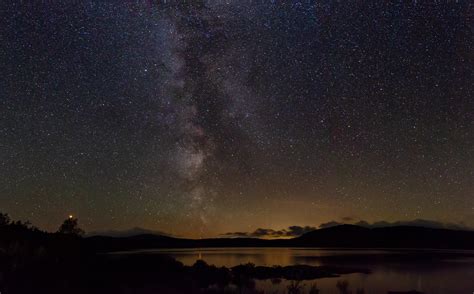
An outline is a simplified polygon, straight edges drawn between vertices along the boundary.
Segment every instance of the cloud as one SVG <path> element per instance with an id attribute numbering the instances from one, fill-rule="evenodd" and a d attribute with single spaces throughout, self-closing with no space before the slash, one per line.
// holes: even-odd
<path id="1" fill-rule="evenodd" d="M 145 234 L 149 234 L 173 237 L 173 235 L 159 231 L 151 230 L 138 227 L 136 227 L 126 230 L 116 230 L 96 231 L 87 233 L 87 237 L 98 236 L 120 237 L 127 237 Z"/>
<path id="2" fill-rule="evenodd" d="M 389 222 L 383 221 L 375 222 L 370 225 L 369 223 L 368 227 L 377 227 L 400 226 L 415 226 L 431 228 L 453 229 L 456 230 L 473 230 L 462 222 L 458 223 L 448 223 L 430 220 L 420 219 L 416 219 L 409 221 L 403 221 Z"/>
<path id="3" fill-rule="evenodd" d="M 368 227 L 371 225 L 367 222 L 362 220 L 354 224 L 355 225 L 366 227 Z"/>
<path id="4" fill-rule="evenodd" d="M 287 228 L 288 229 L 277 230 L 265 228 L 259 228 L 252 232 L 231 232 L 223 234 L 221 236 L 232 237 L 241 237 L 264 238 L 273 238 L 292 237 L 296 237 L 306 233 L 317 229 L 316 227 L 306 226 L 298 226 L 294 225 Z"/>
<path id="5" fill-rule="evenodd" d="M 302 227 L 300 226 L 291 226 L 290 225 L 289 230 L 287 235 L 295 236 L 299 236 L 308 232 L 316 230 L 316 228 L 315 227 L 307 226 Z"/>
<path id="6" fill-rule="evenodd" d="M 344 224 L 336 221 L 330 221 L 325 223 L 320 224 L 319 228 L 321 229 L 326 228 L 332 227 Z"/>
<path id="7" fill-rule="evenodd" d="M 349 222 L 354 220 L 354 217 L 348 216 L 344 216 L 346 217 L 343 217 L 340 219 L 346 222 Z"/>
<path id="8" fill-rule="evenodd" d="M 317 229 L 316 227 L 306 226 L 295 226 L 297 225 L 286 228 L 288 229 L 277 230 L 266 228 L 259 228 L 252 232 L 230 232 L 222 234 L 223 237 L 245 238 L 280 238 L 297 237 Z M 369 228 L 374 228 L 396 226 L 415 226 L 431 228 L 440 228 L 458 230 L 473 230 L 473 228 L 467 226 L 463 223 L 445 223 L 436 221 L 419 219 L 408 221 L 394 221 L 396 222 L 379 221 L 371 223 L 363 220 L 358 221 L 352 224 Z M 323 229 L 345 224 L 348 222 L 329 221 L 319 225 L 319 229 Z M 343 217 L 342 220 L 355 220 L 351 217 Z"/>
<path id="9" fill-rule="evenodd" d="M 222 234 L 222 236 L 237 237 L 249 237 L 249 233 L 245 232 L 230 232 Z"/>

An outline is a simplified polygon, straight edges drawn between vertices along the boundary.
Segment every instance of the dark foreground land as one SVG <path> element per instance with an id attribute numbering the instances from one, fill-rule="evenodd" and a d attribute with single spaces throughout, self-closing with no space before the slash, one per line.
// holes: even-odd
<path id="1" fill-rule="evenodd" d="M 342 274 L 355 273 L 369 273 L 365 269 L 329 267 L 316 267 L 300 265 L 281 267 L 262 267 L 249 264 L 228 268 L 208 265 L 203 261 L 198 261 L 192 266 L 185 266 L 181 263 L 166 256 L 154 255 L 130 255 L 120 256 L 102 255 L 78 260 L 65 260 L 61 262 L 36 262 L 25 268 L 7 272 L 4 276 L 3 293 L 165 293 L 260 293 L 255 288 L 255 279 L 285 279 L 297 281 L 315 279 L 325 277 L 338 277 Z"/>
<path id="2" fill-rule="evenodd" d="M 270 279 L 275 280 L 284 279 L 298 281 L 315 279 L 325 277 L 338 277 L 343 274 L 354 273 L 369 273 L 365 269 L 345 267 L 332 267 L 326 266 L 316 267 L 300 265 L 281 267 L 264 267 L 251 264 L 241 265 L 230 268 L 210 266 L 203 261 L 197 261 L 193 266 L 186 266 L 168 256 L 148 254 L 104 254 L 93 251 L 87 244 L 87 240 L 76 236 L 60 234 L 49 234 L 20 227 L 11 226 L 1 229 L 0 274 L 0 290 L 2 294 L 25 293 L 134 293 L 142 294 L 149 293 L 260 293 L 255 288 L 255 279 Z M 298 284 L 294 284 L 291 293 L 300 293 Z"/>
<path id="3" fill-rule="evenodd" d="M 366 263 L 388 261 L 377 257 L 364 256 L 352 257 L 348 256 L 322 257 L 331 259 L 339 266 L 309 266 L 305 265 L 266 267 L 249 264 L 236 266 L 231 268 L 218 268 L 200 261 L 191 266 L 186 266 L 176 260 L 162 255 L 144 254 L 109 254 L 105 252 L 143 248 L 175 247 L 278 246 L 314 246 L 314 244 L 331 244 L 335 246 L 349 247 L 350 240 L 359 240 L 351 243 L 358 245 L 367 244 L 381 244 L 388 241 L 375 239 L 379 231 L 374 232 L 367 229 L 351 226 L 346 226 L 316 231 L 292 240 L 227 239 L 190 240 L 148 235 L 125 238 L 113 238 L 105 237 L 83 238 L 70 234 L 46 233 L 20 225 L 0 226 L 0 293 L 5 294 L 26 293 L 138 293 L 261 293 L 255 287 L 255 280 L 271 280 L 277 282 L 282 279 L 293 281 L 289 286 L 284 286 L 288 293 L 304 293 L 299 283 L 304 280 L 311 280 L 327 277 L 337 277 L 351 273 L 371 274 L 368 269 L 356 267 L 362 257 Z M 448 237 L 452 238 L 436 244 L 447 248 L 465 249 L 473 244 L 473 233 L 469 232 L 412 228 L 394 228 L 391 232 L 398 232 L 397 238 L 403 235 L 413 237 L 397 241 L 392 237 L 387 239 L 394 242 L 394 249 L 406 245 L 409 240 L 413 244 L 424 244 L 427 239 L 432 241 Z M 340 283 L 335 286 L 335 293 L 364 293 L 362 289 L 358 291 L 349 292 L 347 284 Z M 433 259 L 433 253 L 418 253 L 408 258 Z M 312 287 L 310 293 L 319 293 L 317 287 Z M 415 233 L 425 240 L 415 241 Z M 402 258 L 395 255 L 383 258 Z"/>

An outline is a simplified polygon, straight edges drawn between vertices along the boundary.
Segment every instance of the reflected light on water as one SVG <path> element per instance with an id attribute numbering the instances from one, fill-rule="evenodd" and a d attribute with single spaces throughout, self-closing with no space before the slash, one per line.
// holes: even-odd
<path id="1" fill-rule="evenodd" d="M 210 265 L 231 267 L 239 264 L 252 263 L 263 266 L 305 264 L 316 266 L 329 265 L 365 268 L 370 270 L 371 274 L 350 274 L 335 278 L 325 278 L 302 282 L 307 291 L 315 282 L 322 293 L 334 293 L 337 281 L 342 280 L 348 281 L 351 289 L 363 288 L 368 293 L 385 293 L 389 290 L 396 291 L 416 290 L 421 292 L 433 294 L 455 293 L 472 293 L 472 287 L 471 280 L 474 275 L 474 251 L 453 251 L 427 250 L 423 251 L 411 250 L 350 249 L 292 248 L 201 248 L 199 249 L 167 249 L 148 251 L 148 253 L 165 254 L 170 256 L 187 265 L 192 265 L 198 260 L 203 260 Z M 269 280 L 256 281 L 257 288 L 271 293 L 284 291 L 290 282 L 283 280 L 279 283 L 273 283 Z M 419 256 L 419 252 L 430 254 L 434 257 L 422 260 L 411 258 Z M 443 258 L 439 258 L 443 254 L 451 254 Z"/>

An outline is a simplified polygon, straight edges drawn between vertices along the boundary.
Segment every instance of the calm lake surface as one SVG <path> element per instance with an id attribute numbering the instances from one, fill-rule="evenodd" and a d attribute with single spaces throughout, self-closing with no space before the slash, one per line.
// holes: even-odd
<path id="1" fill-rule="evenodd" d="M 405 249 L 400 250 L 362 249 L 340 249 L 302 248 L 202 248 L 198 249 L 168 249 L 137 251 L 132 253 L 165 254 L 178 260 L 187 265 L 192 265 L 197 260 L 201 259 L 212 265 L 229 267 L 250 262 L 262 266 L 306 264 L 318 266 L 327 265 L 354 267 L 369 269 L 371 274 L 350 274 L 335 278 L 325 278 L 303 282 L 308 290 L 311 284 L 316 283 L 322 294 L 329 293 L 337 293 L 336 283 L 340 280 L 345 280 L 349 282 L 349 287 L 355 293 L 356 288 L 363 288 L 366 293 L 387 293 L 387 291 L 402 291 L 415 290 L 430 294 L 453 293 L 474 293 L 474 251 L 422 250 Z M 280 282 L 267 280 L 256 280 L 257 289 L 261 289 L 268 293 L 285 293 L 289 282 L 284 280 Z"/>

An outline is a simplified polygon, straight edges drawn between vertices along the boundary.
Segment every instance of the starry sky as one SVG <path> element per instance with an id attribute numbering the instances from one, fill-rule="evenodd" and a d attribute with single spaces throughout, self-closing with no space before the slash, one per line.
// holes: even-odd
<path id="1" fill-rule="evenodd" d="M 0 1 L 0 210 L 17 219 L 29 220 L 42 229 L 54 231 L 69 214 L 77 216 L 84 230 L 121 230 L 140 227 L 186 237 L 207 237 L 266 228 L 276 231 L 293 226 L 310 227 L 329 222 L 394 222 L 420 219 L 474 227 L 474 200 L 473 5 L 468 1 L 243 1 L 239 0 L 217 1 L 92 1 Z"/>

